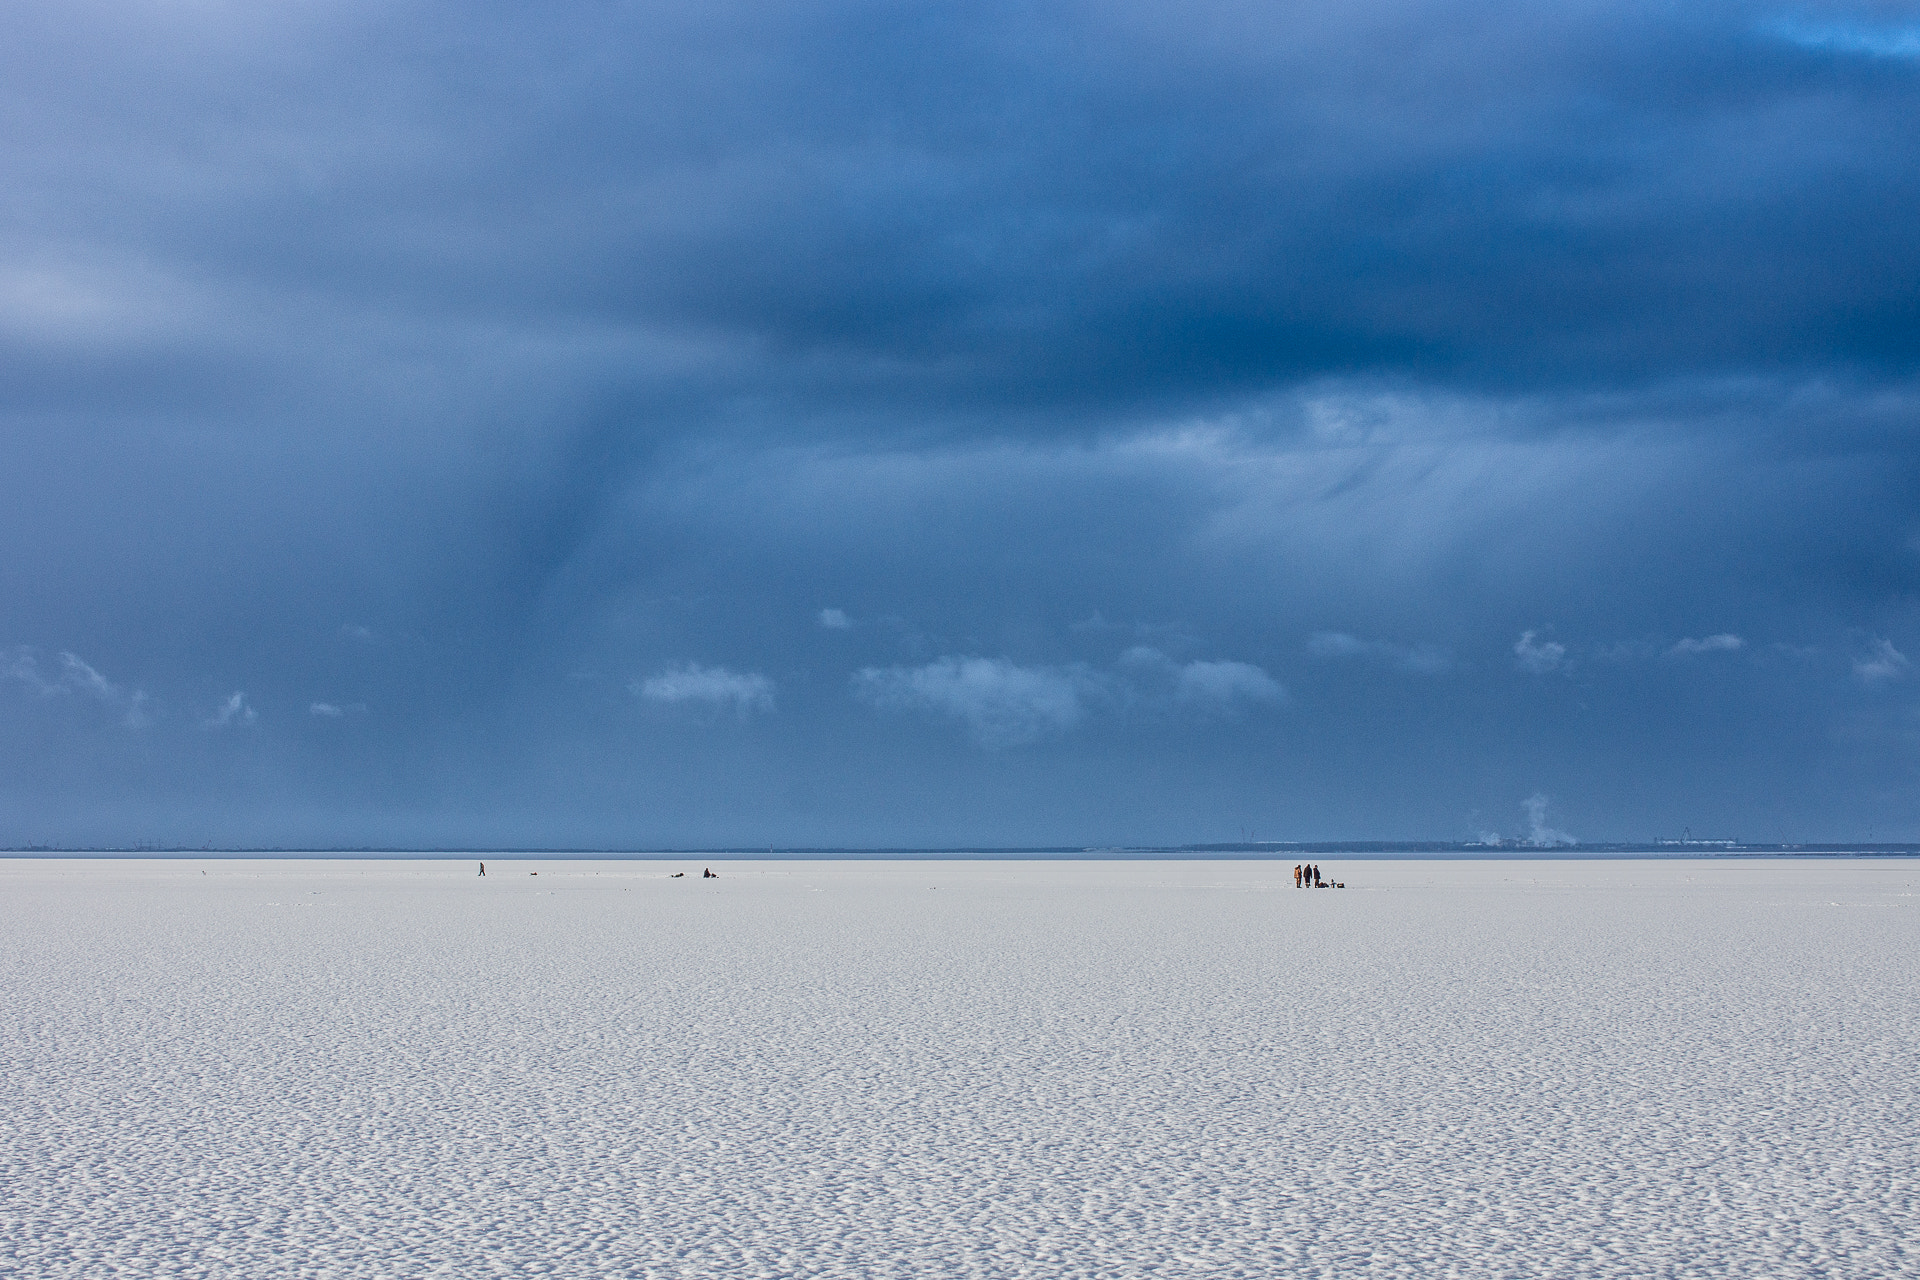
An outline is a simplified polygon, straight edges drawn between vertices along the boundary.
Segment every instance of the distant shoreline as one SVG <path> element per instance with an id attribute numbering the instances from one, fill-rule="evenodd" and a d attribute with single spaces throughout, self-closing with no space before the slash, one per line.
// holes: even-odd
<path id="1" fill-rule="evenodd" d="M 1326 841 L 1322 842 L 1260 842 L 1171 846 L 885 848 L 742 846 L 637 849 L 536 847 L 436 848 L 330 847 L 199 847 L 151 845 L 72 847 L 30 845 L 0 849 L 0 858 L 135 858 L 441 860 L 456 861 L 483 857 L 569 861 L 661 861 L 692 858 L 784 860 L 1071 861 L 1124 860 L 1281 860 L 1301 856 L 1337 856 L 1353 859 L 1537 860 L 1860 857 L 1920 857 L 1920 843 L 1850 843 L 1842 842 L 1738 843 L 1723 841 L 1598 842 L 1551 846 L 1449 842 Z"/>

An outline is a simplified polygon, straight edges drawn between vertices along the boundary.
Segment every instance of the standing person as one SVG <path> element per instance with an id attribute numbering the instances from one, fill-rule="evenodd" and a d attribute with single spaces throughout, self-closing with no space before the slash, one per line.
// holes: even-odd
<path id="1" fill-rule="evenodd" d="M 486 877 L 486 871 L 484 862 L 479 863 L 479 877 Z"/>
<path id="2" fill-rule="evenodd" d="M 1301 888 L 1303 869 L 1301 864 L 1296 864 L 1293 870 L 1293 874 L 1296 889 Z"/>

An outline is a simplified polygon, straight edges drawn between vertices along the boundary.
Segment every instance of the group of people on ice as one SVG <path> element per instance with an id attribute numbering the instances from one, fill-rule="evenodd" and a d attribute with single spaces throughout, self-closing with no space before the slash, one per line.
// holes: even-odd
<path id="1" fill-rule="evenodd" d="M 1321 888 L 1326 887 L 1344 888 L 1344 884 L 1325 880 L 1322 877 L 1320 868 L 1315 864 L 1297 864 L 1293 870 L 1296 888 L 1307 887 Z"/>

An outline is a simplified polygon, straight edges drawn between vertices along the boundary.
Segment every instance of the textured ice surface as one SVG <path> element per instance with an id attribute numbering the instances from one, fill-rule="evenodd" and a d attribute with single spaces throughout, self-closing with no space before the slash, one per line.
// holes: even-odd
<path id="1" fill-rule="evenodd" d="M 565 864 L 408 862 L 0 862 L 0 1274 L 63 1276 L 1817 1276 L 1920 1276 L 1920 867 L 1911 861 L 1470 863 L 1328 861 L 1348 890 L 1294 891 L 1287 866 L 1257 863 L 712 863 Z"/>

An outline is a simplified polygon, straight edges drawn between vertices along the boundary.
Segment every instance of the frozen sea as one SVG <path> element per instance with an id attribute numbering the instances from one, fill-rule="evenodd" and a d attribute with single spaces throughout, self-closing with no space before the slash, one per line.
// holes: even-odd
<path id="1" fill-rule="evenodd" d="M 1346 890 L 1294 890 L 1289 862 L 709 862 L 592 862 L 432 861 L 0 861 L 0 1274 L 10 1276 L 1741 1277 L 1920 1275 L 1920 870 L 1913 860 L 1397 862 L 1324 860 Z"/>

